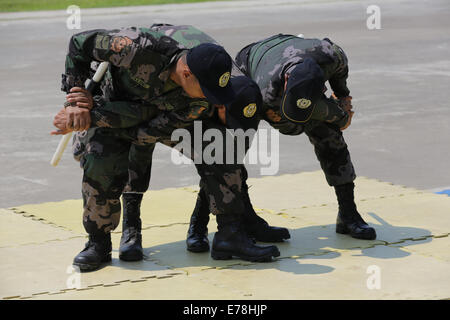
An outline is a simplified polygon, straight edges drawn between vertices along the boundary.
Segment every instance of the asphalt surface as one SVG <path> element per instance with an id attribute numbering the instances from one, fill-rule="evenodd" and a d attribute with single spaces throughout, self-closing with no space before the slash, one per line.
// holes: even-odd
<path id="1" fill-rule="evenodd" d="M 276 33 L 303 34 L 307 37 L 328 37 L 344 48 L 350 60 L 349 85 L 356 113 L 352 124 L 345 134 L 358 175 L 365 176 L 421 189 L 441 190 L 450 188 L 450 112 L 448 94 L 450 75 L 450 4 L 448 0 L 424 1 L 303 1 L 277 0 L 273 1 L 235 1 L 211 3 L 102 9 L 81 9 L 81 30 L 68 30 L 65 23 L 68 15 L 65 11 L 0 14 L 0 147 L 0 209 L 23 204 L 80 198 L 81 170 L 67 149 L 58 167 L 52 168 L 49 163 L 60 138 L 50 136 L 53 116 L 62 105 L 64 94 L 59 90 L 68 40 L 71 34 L 87 29 L 135 26 L 147 26 L 157 22 L 177 24 L 193 24 L 211 35 L 226 47 L 232 56 L 246 44 Z M 170 160 L 170 149 L 159 145 L 155 152 L 151 188 L 156 189 L 196 184 L 199 180 L 193 165 L 173 165 Z M 295 137 L 280 136 L 279 167 L 277 174 L 316 170 L 320 168 L 306 135 Z M 381 8 L 381 30 L 369 30 L 366 25 L 367 7 L 374 4 Z M 259 165 L 249 165 L 250 176 L 255 177 L 260 175 Z"/>

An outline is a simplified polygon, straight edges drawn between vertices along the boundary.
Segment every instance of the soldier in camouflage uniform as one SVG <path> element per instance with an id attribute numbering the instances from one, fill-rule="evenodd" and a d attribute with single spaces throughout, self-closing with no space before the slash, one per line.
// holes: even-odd
<path id="1" fill-rule="evenodd" d="M 329 39 L 306 39 L 291 35 L 279 34 L 246 46 L 236 55 L 236 62 L 243 73 L 254 80 L 260 87 L 264 103 L 262 113 L 264 118 L 271 126 L 288 135 L 298 135 L 305 131 L 314 147 L 315 152 L 329 185 L 335 187 L 339 208 L 336 229 L 337 233 L 347 233 L 356 238 L 367 239 L 375 239 L 376 235 L 375 230 L 367 225 L 358 212 L 354 200 L 354 180 L 356 176 L 349 152 L 341 131 L 349 126 L 353 115 L 350 92 L 346 84 L 348 73 L 348 63 L 347 58 L 343 50 Z M 316 72 L 321 75 L 317 98 L 313 104 L 307 99 L 298 98 L 288 106 L 295 113 L 301 113 L 301 117 L 296 119 L 289 116 L 284 108 L 289 89 L 294 94 L 299 82 L 303 82 L 309 89 L 313 80 L 309 79 L 309 74 L 301 73 L 305 66 L 305 61 L 316 68 Z M 327 98 L 324 94 L 327 80 L 336 98 Z"/>
<path id="2" fill-rule="evenodd" d="M 129 179 L 123 194 L 123 231 L 119 255 L 121 259 L 133 261 L 142 259 L 140 208 L 143 193 L 148 189 L 151 172 L 151 165 L 152 155 L 156 142 L 160 142 L 170 146 L 175 146 L 174 142 L 170 140 L 171 134 L 176 128 L 187 128 L 192 125 L 192 121 L 204 119 L 212 115 L 217 118 L 217 112 L 207 103 L 203 106 L 197 100 L 195 110 L 192 106 L 182 112 L 165 112 L 143 127 L 129 130 L 137 130 L 131 134 L 137 138 L 137 142 L 131 145 L 129 159 Z M 257 240 L 264 241 L 277 242 L 290 237 L 287 229 L 269 226 L 267 222 L 257 216 L 252 207 L 248 195 L 246 182 L 247 174 L 244 166 L 240 166 L 239 170 L 242 171 L 245 207 L 243 223 L 248 234 Z M 210 36 L 192 26 L 177 26 L 160 24 L 151 26 L 152 30 L 160 32 L 176 40 L 189 49 L 202 43 L 217 43 Z M 188 233 L 187 246 L 188 250 L 195 252 L 209 251 L 206 226 L 197 229 L 194 222 L 199 215 L 199 211 L 206 211 L 206 217 L 209 221 L 209 201 L 204 201 L 203 206 L 197 205 L 192 216 Z M 74 155 L 79 154 L 84 149 L 82 141 L 78 140 L 74 145 Z M 238 68 L 234 66 L 233 76 L 242 75 Z M 204 130 L 211 126 L 209 120 Z M 200 195 L 206 194 L 201 187 Z M 96 108 L 98 113 L 102 109 Z M 200 185 L 205 185 L 201 180 Z"/>
<path id="3" fill-rule="evenodd" d="M 63 90 L 69 92 L 68 101 L 77 104 L 68 107 L 58 114 L 64 113 L 66 124 L 62 126 L 55 117 L 55 125 L 60 129 L 58 133 L 63 134 L 72 130 L 81 131 L 93 125 L 83 136 L 77 135 L 76 139 L 82 138 L 87 139 L 86 150 L 76 150 L 80 146 L 75 139 L 75 154 L 81 155 L 80 162 L 84 171 L 82 189 L 84 207 L 83 224 L 90 237 L 86 247 L 73 261 L 82 270 L 92 270 L 98 268 L 102 263 L 111 259 L 111 246 L 110 233 L 118 224 L 120 217 L 120 196 L 128 179 L 128 163 L 131 145 L 135 136 L 130 136 L 129 131 L 114 126 L 127 126 L 149 120 L 166 122 L 167 118 L 173 116 L 177 119 L 179 114 L 189 115 L 197 113 L 185 112 L 186 108 L 205 111 L 205 105 L 192 98 L 206 98 L 210 103 L 221 104 L 229 102 L 234 94 L 228 83 L 231 69 L 231 60 L 222 47 L 211 44 L 200 45 L 188 50 L 176 41 L 160 32 L 145 28 L 132 28 L 110 31 L 100 30 L 88 31 L 72 37 L 66 62 L 66 73 L 63 77 Z M 227 229 L 232 241 L 239 242 L 243 235 L 235 229 L 234 222 L 239 221 L 243 211 L 242 198 L 240 194 L 242 181 L 240 165 L 208 165 L 201 163 L 197 168 L 209 197 L 216 200 L 216 213 L 223 215 L 221 229 Z M 103 85 L 101 98 L 96 97 L 96 107 L 91 109 L 94 103 L 85 90 L 80 89 L 88 74 L 90 60 L 109 61 L 111 65 Z M 248 245 L 251 258 L 261 253 L 275 255 L 279 250 Z"/>
<path id="4" fill-rule="evenodd" d="M 260 121 L 260 112 L 262 105 L 262 98 L 258 85 L 252 80 L 245 76 L 236 76 L 231 79 L 232 86 L 235 88 L 236 98 L 233 102 L 224 106 L 220 106 L 216 107 L 215 118 L 224 124 L 235 133 L 235 143 L 244 143 L 244 148 L 241 154 L 237 154 L 238 159 L 242 162 L 251 144 L 251 141 Z M 289 232 L 286 228 L 274 227 L 270 226 L 265 220 L 258 216 L 252 206 L 248 191 L 249 188 L 246 182 L 247 172 L 245 172 L 245 178 L 242 183 L 245 211 L 243 222 L 245 230 L 250 237 L 258 241 L 267 242 L 280 242 L 290 238 Z M 203 189 L 200 189 L 194 211 L 191 217 L 187 239 L 186 241 L 188 250 L 194 252 L 203 252 L 209 250 L 209 242 L 207 236 L 208 232 L 207 227 L 210 211 L 208 204 L 208 198 Z M 216 243 L 213 242 L 211 254 L 214 254 L 217 249 Z M 238 140 L 247 135 L 248 140 Z M 241 147 L 236 145 L 237 150 Z M 238 130 L 242 130 L 240 134 Z"/>
<path id="5" fill-rule="evenodd" d="M 192 114 L 181 117 L 154 120 L 146 127 L 140 130 L 138 139 L 142 145 L 133 144 L 130 151 L 129 180 L 123 195 L 123 211 L 124 221 L 129 221 L 124 226 L 124 234 L 128 233 L 126 225 L 140 225 L 140 207 L 143 193 L 148 189 L 151 173 L 151 165 L 152 153 L 155 147 L 155 143 L 151 143 L 152 140 L 161 141 L 170 147 L 170 136 L 173 129 L 189 127 L 189 121 L 200 120 L 198 109 L 196 114 Z M 246 209 L 244 213 L 244 227 L 251 237 L 259 241 L 279 242 L 290 237 L 287 229 L 268 226 L 267 222 L 257 216 L 253 209 L 248 196 L 246 181 L 247 174 L 246 169 L 242 165 L 244 191 L 244 199 L 246 203 Z M 194 47 L 202 43 L 217 43 L 213 38 L 193 26 L 185 25 L 154 24 L 151 29 L 165 34 L 188 48 Z M 210 208 L 207 203 L 202 206 L 197 205 L 192 215 L 187 240 L 187 250 L 195 252 L 209 251 L 209 245 L 206 226 L 196 227 L 197 219 L 205 219 L 199 217 L 200 208 Z M 136 237 L 122 237 L 120 255 L 137 259 L 142 256 L 142 250 L 139 245 L 140 241 L 135 241 Z M 232 77 L 243 75 L 236 66 L 232 72 Z M 199 198 L 205 193 L 201 189 Z M 205 110 L 209 109 L 208 105 L 204 105 Z M 205 209 L 208 213 L 206 217 L 208 220 L 209 209 Z M 212 115 L 208 111 L 204 111 L 205 114 Z M 239 82 L 247 84 L 245 80 Z M 213 112 L 217 119 L 217 112 Z"/>
<path id="6" fill-rule="evenodd" d="M 198 104 L 197 110 L 189 110 L 183 115 L 171 113 L 166 113 L 157 119 L 148 124 L 148 128 L 151 128 L 152 132 L 148 130 L 141 129 L 139 139 L 136 131 L 136 136 L 140 142 L 131 145 L 129 157 L 129 176 L 127 184 L 122 195 L 123 213 L 123 227 L 119 255 L 121 259 L 131 261 L 141 260 L 143 257 L 143 251 L 141 241 L 141 227 L 140 210 L 143 194 L 148 190 L 150 182 L 153 152 L 157 141 L 170 146 L 174 145 L 170 139 L 172 131 L 179 128 L 185 128 L 192 125 L 192 121 L 204 119 L 211 115 L 214 108 L 205 100 L 204 105 Z M 188 48 L 192 48 L 202 43 L 213 43 L 218 44 L 214 40 L 194 27 L 187 26 L 182 29 L 180 28 L 168 29 L 170 25 L 160 24 L 154 24 L 150 28 L 156 32 L 163 33 Z M 202 114 L 207 116 L 200 117 Z"/>

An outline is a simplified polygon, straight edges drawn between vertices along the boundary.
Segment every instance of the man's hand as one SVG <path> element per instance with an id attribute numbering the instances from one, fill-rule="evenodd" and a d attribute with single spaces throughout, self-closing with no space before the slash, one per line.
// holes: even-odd
<path id="1" fill-rule="evenodd" d="M 352 105 L 352 96 L 348 96 L 340 98 L 339 98 L 333 93 L 332 92 L 331 98 L 333 98 L 339 105 L 343 110 L 347 112 L 351 110 L 352 110 L 353 106 Z"/>
<path id="2" fill-rule="evenodd" d="M 354 111 L 352 111 L 353 106 L 352 105 L 352 98 L 351 96 L 347 96 L 339 99 L 339 103 L 342 109 L 346 112 L 347 112 L 349 116 L 348 121 L 345 126 L 341 128 L 341 131 L 345 130 L 347 128 L 351 125 L 352 118 L 354 114 Z"/>
<path id="3" fill-rule="evenodd" d="M 348 120 L 346 124 L 342 127 L 339 129 L 342 131 L 348 128 L 351 124 L 352 118 L 354 114 L 354 111 L 352 111 L 353 106 L 352 105 L 351 100 L 352 102 L 352 98 L 351 96 L 347 96 L 339 99 L 334 93 L 330 96 L 338 103 L 342 110 L 346 112 L 348 115 Z"/>
<path id="4" fill-rule="evenodd" d="M 80 87 L 73 87 L 70 92 L 66 97 L 67 103 L 71 104 L 64 109 L 60 110 L 54 119 L 53 125 L 59 129 L 51 132 L 52 135 L 63 135 L 73 131 L 83 131 L 89 129 L 91 123 L 91 119 L 89 111 L 93 108 L 93 99 L 90 92 Z"/>
<path id="5" fill-rule="evenodd" d="M 342 127 L 339 129 L 342 131 L 348 128 L 351 124 L 352 118 L 354 114 L 354 111 L 350 110 L 345 112 L 349 113 L 348 114 L 348 120 L 346 124 Z"/>
<path id="6" fill-rule="evenodd" d="M 72 129 L 74 131 L 83 131 L 89 129 L 91 122 L 90 110 L 86 108 L 72 107 L 67 107 L 65 108 L 66 116 L 66 128 Z"/>
<path id="7" fill-rule="evenodd" d="M 271 109 L 269 109 L 266 111 L 266 115 L 269 120 L 274 123 L 277 123 L 281 121 L 282 119 L 278 111 L 275 111 Z"/>
<path id="8" fill-rule="evenodd" d="M 52 135 L 64 135 L 68 133 L 73 131 L 73 130 L 66 127 L 67 119 L 65 108 L 62 108 L 56 115 L 54 118 L 53 125 L 59 130 L 55 130 L 50 133 Z"/>
<path id="9" fill-rule="evenodd" d="M 76 106 L 80 108 L 86 108 L 90 110 L 93 108 L 93 99 L 91 93 L 85 89 L 78 87 L 73 87 L 70 91 L 70 93 L 66 96 L 67 102 L 71 103 L 72 106 Z"/>
<path id="10" fill-rule="evenodd" d="M 66 134 L 72 131 L 83 131 L 89 129 L 91 122 L 90 111 L 86 108 L 73 107 L 69 106 L 59 111 L 57 115 L 55 116 L 53 124 L 58 130 L 50 132 L 53 135 L 61 135 Z"/>
<path id="11" fill-rule="evenodd" d="M 347 112 L 351 111 L 353 107 L 352 104 L 352 98 L 351 96 L 347 96 L 339 99 L 339 103 L 342 109 Z"/>

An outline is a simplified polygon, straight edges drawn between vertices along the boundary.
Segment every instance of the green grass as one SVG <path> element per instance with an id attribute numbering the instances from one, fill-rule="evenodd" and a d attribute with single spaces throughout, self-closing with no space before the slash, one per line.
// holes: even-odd
<path id="1" fill-rule="evenodd" d="M 196 2 L 217 1 L 219 0 L 0 0 L 0 12 L 28 11 L 47 10 L 64 10 L 70 5 L 77 5 L 81 8 L 89 8 L 112 7 L 124 6 L 141 5 L 166 4 L 173 3 L 187 3 Z"/>

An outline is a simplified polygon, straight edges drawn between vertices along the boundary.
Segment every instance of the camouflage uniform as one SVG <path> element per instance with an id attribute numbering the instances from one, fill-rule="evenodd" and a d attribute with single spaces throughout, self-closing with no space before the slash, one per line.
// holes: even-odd
<path id="1" fill-rule="evenodd" d="M 187 110 L 185 114 L 164 113 L 148 126 L 153 129 L 141 130 L 140 142 L 131 146 L 129 162 L 129 179 L 124 191 L 128 193 L 143 193 L 148 190 L 151 176 L 152 156 L 156 143 L 150 140 L 159 140 L 169 146 L 172 145 L 170 139 L 172 131 L 178 128 L 184 128 L 192 124 L 192 121 L 199 120 L 202 112 L 208 113 L 211 108 L 207 102 L 206 104 L 196 106 L 196 110 Z M 155 24 L 150 27 L 151 30 L 165 35 L 175 40 L 186 48 L 192 48 L 202 43 L 216 43 L 215 40 L 199 30 L 191 26 L 173 26 L 166 24 Z M 163 99 L 160 103 L 164 103 Z M 152 132 L 147 131 L 152 130 Z"/>
<path id="2" fill-rule="evenodd" d="M 152 120 L 162 126 L 148 129 L 149 133 L 161 137 L 163 128 L 167 134 L 181 124 L 191 123 L 211 111 L 212 107 L 204 99 L 192 99 L 185 94 L 182 88 L 169 79 L 170 68 L 186 48 L 175 40 L 161 32 L 148 28 L 129 28 L 117 30 L 93 30 L 74 35 L 70 40 L 69 51 L 66 58 L 66 69 L 62 81 L 62 90 L 68 92 L 73 86 L 82 86 L 90 74 L 91 61 L 110 61 L 110 66 L 102 82 L 100 95 L 95 96 L 94 107 L 91 111 L 92 125 L 88 131 L 75 134 L 73 148 L 75 158 L 80 160 L 80 164 L 84 171 L 82 183 L 83 207 L 84 205 L 83 224 L 88 234 L 107 233 L 116 228 L 120 220 L 120 198 L 129 177 L 145 177 L 150 175 L 151 156 L 155 143 L 145 146 L 143 140 L 137 141 L 135 126 Z M 201 176 L 206 176 L 211 182 L 217 174 L 226 186 L 220 191 L 211 186 L 208 191 L 227 195 L 233 205 L 239 196 L 234 193 L 240 189 L 239 171 L 224 171 L 222 166 L 201 166 L 196 166 Z M 145 185 L 128 183 L 127 190 L 146 190 Z M 239 210 L 238 206 L 231 209 L 227 207 L 224 211 Z"/>
<path id="3" fill-rule="evenodd" d="M 178 128 L 187 128 L 193 135 L 193 129 L 192 125 L 194 120 L 204 120 L 213 116 L 214 109 L 205 104 L 203 109 L 198 103 L 196 108 L 190 107 L 185 114 L 164 112 L 157 118 L 150 121 L 147 126 L 142 126 L 131 135 L 137 136 L 137 142 L 131 147 L 130 156 L 129 180 L 124 192 L 139 193 L 143 193 L 148 189 L 151 175 L 152 155 L 156 142 L 160 142 L 170 147 L 174 146 L 177 143 L 169 139 L 173 131 Z M 240 185 L 247 179 L 247 173 L 244 165 L 233 165 L 229 164 L 213 166 L 197 165 L 201 179 L 200 184 L 201 188 L 208 188 L 208 185 L 220 186 L 216 192 L 220 191 L 223 195 L 230 192 L 221 192 L 229 188 L 236 188 L 240 190 Z M 217 43 L 213 38 L 192 26 L 186 25 L 180 25 L 176 26 L 164 24 L 158 24 L 151 27 L 152 30 L 163 33 L 182 44 L 187 48 L 191 48 L 203 43 Z M 230 206 L 223 200 L 227 197 L 215 196 L 217 197 L 210 196 L 212 201 L 210 202 L 211 212 L 215 214 L 222 213 L 220 208 L 237 206 L 235 208 L 242 208 L 236 199 Z M 210 170 L 218 166 L 228 177 L 219 181 L 214 180 L 214 175 L 207 175 L 203 174 L 203 170 Z M 203 130 L 210 128 L 214 128 L 219 129 L 225 135 L 224 128 L 212 119 L 203 123 Z M 232 73 L 234 77 L 243 73 L 235 66 Z M 237 178 L 241 181 L 237 185 L 229 182 L 233 181 Z M 212 182 L 206 183 L 205 179 Z M 201 149 L 195 152 L 201 152 Z M 221 152 L 225 153 L 226 149 Z M 233 209 L 236 211 L 241 209 Z"/>
<path id="4" fill-rule="evenodd" d="M 286 135 L 298 135 L 305 131 L 314 147 L 315 152 L 330 186 L 342 185 L 353 181 L 356 176 L 349 152 L 340 129 L 348 120 L 348 114 L 342 110 L 334 99 L 330 99 L 323 95 L 316 105 L 310 120 L 302 124 L 295 124 L 282 117 L 280 113 L 281 100 L 284 90 L 285 74 L 289 74 L 292 69 L 305 58 L 309 57 L 314 59 L 324 72 L 325 81 L 329 81 L 330 86 L 337 97 L 342 98 L 350 94 L 346 84 L 348 73 L 347 57 L 340 47 L 334 44 L 328 39 L 305 39 L 290 35 L 279 34 L 249 45 L 242 49 L 236 56 L 236 62 L 241 71 L 259 84 L 263 98 L 263 117 L 270 125 Z"/>

